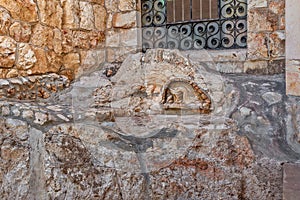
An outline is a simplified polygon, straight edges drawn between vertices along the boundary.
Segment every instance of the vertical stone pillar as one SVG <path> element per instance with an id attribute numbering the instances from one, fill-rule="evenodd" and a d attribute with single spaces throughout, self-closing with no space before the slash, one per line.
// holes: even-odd
<path id="1" fill-rule="evenodd" d="M 286 93 L 291 95 L 300 96 L 300 12 L 299 14 L 300 6 L 300 0 L 286 0 Z"/>

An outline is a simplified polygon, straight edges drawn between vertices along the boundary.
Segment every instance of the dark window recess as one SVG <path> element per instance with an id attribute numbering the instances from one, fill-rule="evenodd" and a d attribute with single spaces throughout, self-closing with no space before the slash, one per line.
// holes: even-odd
<path id="1" fill-rule="evenodd" d="M 172 49 L 176 48 L 181 50 L 216 49 L 243 48 L 247 47 L 247 0 L 142 0 L 142 25 L 143 51 L 150 48 L 167 48 Z"/>

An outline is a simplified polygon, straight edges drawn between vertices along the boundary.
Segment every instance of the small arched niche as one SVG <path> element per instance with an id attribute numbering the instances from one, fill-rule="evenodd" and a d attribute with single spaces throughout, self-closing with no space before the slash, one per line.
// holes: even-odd
<path id="1" fill-rule="evenodd" d="M 189 80 L 182 79 L 176 78 L 178 79 L 173 79 L 168 82 L 164 88 L 163 91 L 161 103 L 165 113 L 168 114 L 209 114 L 212 110 L 212 103 L 211 99 L 207 93 L 194 82 Z"/>

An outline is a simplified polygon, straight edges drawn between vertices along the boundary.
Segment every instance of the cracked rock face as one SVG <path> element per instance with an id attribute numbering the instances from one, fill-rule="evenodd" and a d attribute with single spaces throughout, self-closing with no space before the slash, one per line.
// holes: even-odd
<path id="1" fill-rule="evenodd" d="M 297 151 L 284 146 L 283 120 L 279 124 L 274 118 L 282 119 L 285 117 L 282 92 L 282 76 L 266 77 L 227 76 L 211 71 L 187 58 L 177 51 L 158 49 L 129 56 L 121 66 L 109 66 L 103 71 L 97 71 L 82 77 L 71 85 L 69 89 L 50 96 L 47 101 L 36 100 L 32 102 L 16 100 L 15 96 L 0 103 L 0 111 L 1 117 L 0 126 L 3 130 L 0 136 L 1 152 L 0 194 L 3 200 L 18 195 L 22 197 L 21 192 L 32 198 L 41 199 L 197 199 L 282 199 L 282 161 L 297 159 Z M 51 89 L 51 81 L 64 84 L 62 77 L 53 74 L 24 80 L 19 78 L 1 80 L 0 84 L 5 88 L 17 87 L 24 82 L 38 83 L 45 88 Z M 7 174 L 12 177 L 15 189 L 7 188 Z M 22 182 L 15 174 L 14 168 L 22 171 Z M 15 89 L 15 95 L 19 94 L 19 90 Z M 297 109 L 290 107 L 297 113 Z"/>

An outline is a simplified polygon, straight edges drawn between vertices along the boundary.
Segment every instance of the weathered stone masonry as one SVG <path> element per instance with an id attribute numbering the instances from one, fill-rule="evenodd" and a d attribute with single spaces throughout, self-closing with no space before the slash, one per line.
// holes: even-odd
<path id="1" fill-rule="evenodd" d="M 288 162 L 294 163 L 300 160 L 299 130 L 300 112 L 299 97 L 285 95 L 285 89 L 298 92 L 290 86 L 297 84 L 298 78 L 284 80 L 285 59 L 292 59 L 291 67 L 298 58 L 285 56 L 285 0 L 248 0 L 248 48 L 241 50 L 201 51 L 151 50 L 141 54 L 140 19 L 140 2 L 130 0 L 0 0 L 0 189 L 0 199 L 229 199 L 293 199 L 289 184 L 283 187 L 283 180 L 288 184 L 293 170 L 287 166 L 283 178 L 283 165 Z"/>

